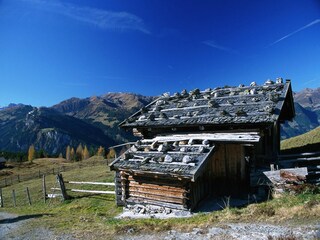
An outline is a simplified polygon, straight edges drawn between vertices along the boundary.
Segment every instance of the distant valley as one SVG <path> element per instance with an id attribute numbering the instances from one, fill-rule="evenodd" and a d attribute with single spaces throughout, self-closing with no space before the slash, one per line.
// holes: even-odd
<path id="1" fill-rule="evenodd" d="M 7 107 L 0 108 L 0 150 L 17 152 L 22 151 L 26 152 L 31 144 L 34 144 L 37 150 L 43 150 L 50 154 L 58 154 L 65 151 L 66 146 L 70 145 L 75 147 L 80 143 L 86 144 L 89 147 L 96 147 L 100 146 L 108 147 L 120 143 L 135 140 L 130 131 L 126 132 L 118 128 L 118 124 L 145 105 L 149 103 L 156 98 L 129 93 L 108 93 L 101 96 L 96 96 L 82 99 L 78 98 L 73 98 L 66 100 L 48 108 L 44 107 L 38 108 L 21 104 L 12 104 Z M 306 89 L 294 94 L 296 114 L 294 121 L 285 123 L 282 128 L 282 139 L 302 134 L 311 130 L 320 125 L 320 88 L 315 89 Z"/>

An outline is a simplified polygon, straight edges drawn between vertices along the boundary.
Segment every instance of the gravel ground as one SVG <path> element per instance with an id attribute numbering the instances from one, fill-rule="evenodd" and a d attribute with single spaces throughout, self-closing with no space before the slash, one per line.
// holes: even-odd
<path id="1" fill-rule="evenodd" d="M 127 233 L 117 236 L 116 239 L 121 240 L 148 240 L 152 239 L 177 240 L 205 240 L 213 239 L 220 240 L 229 239 L 250 240 L 254 239 L 261 240 L 267 240 L 276 239 L 280 237 L 291 237 L 291 239 L 309 239 L 311 240 L 320 239 L 320 224 L 316 225 L 309 225 L 298 227 L 273 225 L 269 224 L 245 224 L 241 223 L 235 224 L 226 224 L 214 226 L 209 226 L 205 228 L 195 228 L 189 232 L 183 232 L 176 230 L 172 230 L 161 233 L 147 234 L 136 234 L 133 229 L 129 229 Z M 41 217 L 41 215 L 33 215 L 19 216 L 12 214 L 0 212 L 0 239 L 24 240 L 39 239 L 59 240 L 90 239 L 95 239 L 95 236 L 85 236 L 77 238 L 67 234 L 57 234 L 51 230 L 43 227 L 39 227 L 31 229 L 28 228 L 28 222 L 36 218 Z M 103 239 L 100 235 L 99 239 Z"/>
<path id="2" fill-rule="evenodd" d="M 320 239 L 320 225 L 314 226 L 305 226 L 297 228 L 283 226 L 279 226 L 267 224 L 227 224 L 213 227 L 209 227 L 205 229 L 198 228 L 194 228 L 191 232 L 182 232 L 174 230 L 171 230 L 164 233 L 150 234 L 139 234 L 135 235 L 133 230 L 128 229 L 128 234 L 120 236 L 116 239 L 123 240 L 151 240 L 149 239 L 158 240 L 162 239 L 167 240 L 205 240 L 209 239 L 218 240 L 230 239 L 245 240 L 250 240 L 254 239 L 259 240 L 264 240 L 277 239 L 281 237 L 293 237 L 289 239 L 309 239 L 311 240 Z"/>
<path id="3" fill-rule="evenodd" d="M 0 212 L 0 239 L 23 240 L 30 240 L 43 239 L 54 240 L 52 239 L 58 240 L 62 239 L 71 240 L 76 239 L 69 235 L 64 234 L 58 236 L 52 231 L 48 229 L 41 227 L 30 229 L 28 227 L 28 222 L 34 219 L 43 216 L 41 215 L 30 215 L 20 216 L 8 213 Z"/>

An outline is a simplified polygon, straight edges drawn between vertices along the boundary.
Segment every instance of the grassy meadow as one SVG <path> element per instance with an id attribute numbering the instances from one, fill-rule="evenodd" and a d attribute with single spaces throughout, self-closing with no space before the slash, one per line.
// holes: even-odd
<path id="1" fill-rule="evenodd" d="M 190 218 L 172 219 L 115 219 L 114 217 L 122 212 L 122 208 L 115 205 L 114 195 L 103 195 L 81 194 L 70 192 L 67 193 L 73 198 L 64 202 L 59 198 L 53 199 L 49 199 L 44 203 L 42 191 L 42 179 L 35 179 L 26 181 L 3 188 L 4 207 L 1 211 L 34 217 L 24 228 L 28 229 L 41 226 L 60 233 L 70 233 L 79 238 L 100 239 L 111 239 L 118 234 L 126 233 L 130 229 L 136 233 L 145 232 L 159 232 L 173 229 L 190 230 L 195 227 L 201 227 L 205 228 L 217 224 L 221 224 L 227 222 L 261 222 L 285 224 L 301 224 L 317 222 L 320 218 L 320 194 L 318 188 L 311 189 L 307 188 L 298 195 L 285 194 L 283 197 L 270 200 L 266 202 L 253 204 L 247 206 L 243 208 L 230 208 L 226 205 L 224 210 L 208 213 L 199 213 Z M 114 173 L 109 170 L 107 164 L 95 165 L 93 161 L 102 161 L 95 159 L 90 159 L 80 168 L 76 168 L 62 173 L 65 181 L 87 181 L 112 182 Z M 49 189 L 52 187 L 58 187 L 56 182 L 55 175 L 50 175 L 46 176 L 47 189 L 47 193 L 58 193 Z M 31 207 L 28 203 L 26 195 L 26 187 L 28 187 L 30 192 L 32 204 Z M 94 189 L 101 190 L 112 190 L 112 187 L 100 186 L 95 186 Z M 13 206 L 12 193 L 13 188 L 16 194 L 16 207 Z M 72 186 L 75 188 L 90 189 L 86 186 Z M 54 165 L 57 161 L 63 164 L 65 160 L 52 160 Z M 35 160 L 34 163 L 39 163 L 46 160 Z M 66 188 L 70 188 L 70 184 L 66 184 Z"/>
<path id="2" fill-rule="evenodd" d="M 281 150 L 284 152 L 288 152 L 292 151 L 292 153 L 297 152 L 316 151 L 320 151 L 320 127 L 318 127 L 304 134 L 281 141 Z"/>

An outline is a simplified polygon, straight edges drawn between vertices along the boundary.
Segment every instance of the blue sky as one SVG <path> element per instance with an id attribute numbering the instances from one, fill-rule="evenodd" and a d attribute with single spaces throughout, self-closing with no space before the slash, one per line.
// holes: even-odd
<path id="1" fill-rule="evenodd" d="M 164 92 L 174 93 L 183 89 L 206 88 L 228 85 L 236 86 L 241 83 L 247 85 L 254 80 L 261 85 L 265 80 L 280 77 L 292 80 L 293 88 L 296 92 L 307 87 L 314 88 L 320 86 L 320 1 L 306 0 L 268 0 L 263 1 L 196 0 L 86 0 L 0 0 L 0 107 L 12 103 L 22 103 L 37 106 L 50 106 L 71 97 L 87 97 L 112 92 L 133 92 L 145 95 L 159 95 Z"/>

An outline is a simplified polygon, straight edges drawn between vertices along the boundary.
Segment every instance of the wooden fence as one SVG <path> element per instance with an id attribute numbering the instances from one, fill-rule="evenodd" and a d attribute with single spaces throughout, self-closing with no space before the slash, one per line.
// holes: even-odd
<path id="1" fill-rule="evenodd" d="M 26 174 L 19 174 L 13 175 L 0 179 L 0 188 L 6 187 L 14 184 L 38 178 L 42 178 L 43 175 L 50 175 L 50 174 L 54 175 L 59 173 L 68 171 L 73 170 L 78 168 L 82 168 L 88 166 L 88 165 L 85 161 L 80 162 L 77 164 L 72 165 L 68 166 L 62 166 L 50 168 L 43 169 Z M 107 160 L 92 162 L 90 162 L 90 166 L 104 165 L 108 165 L 113 159 L 109 160 Z"/>
<path id="2" fill-rule="evenodd" d="M 279 165 L 281 168 L 300 167 L 307 167 L 308 171 L 308 175 L 306 176 L 307 182 L 313 184 L 320 185 L 320 152 L 312 152 L 308 153 L 293 154 L 287 155 L 281 155 L 279 158 Z"/>
<path id="3" fill-rule="evenodd" d="M 64 201 L 65 200 L 69 199 L 67 192 L 67 191 L 84 193 L 101 194 L 115 194 L 115 191 L 101 190 L 92 190 L 73 188 L 66 188 L 66 185 L 64 184 L 73 185 L 91 185 L 98 186 L 96 185 L 105 186 L 110 186 L 115 187 L 115 183 L 109 182 L 98 182 L 78 181 L 65 181 L 62 176 L 62 174 L 58 174 L 57 176 L 57 180 L 59 184 L 59 188 L 50 188 L 53 190 L 59 190 Z"/>

